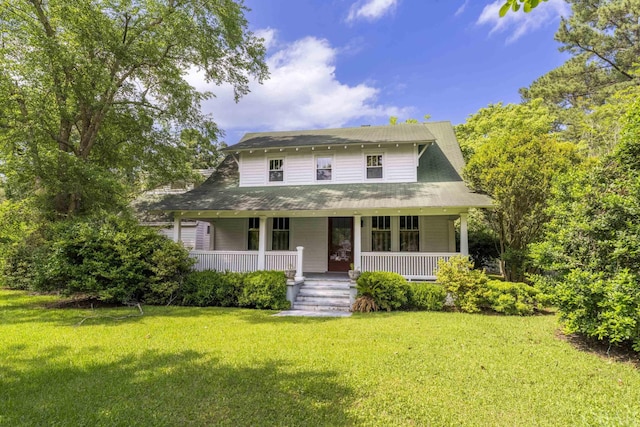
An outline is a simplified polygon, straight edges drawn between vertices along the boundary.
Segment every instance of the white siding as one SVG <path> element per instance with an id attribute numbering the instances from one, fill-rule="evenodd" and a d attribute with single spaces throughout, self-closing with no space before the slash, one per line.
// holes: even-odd
<path id="1" fill-rule="evenodd" d="M 214 250 L 227 251 L 240 251 L 247 250 L 248 238 L 248 219 L 244 218 L 237 219 L 218 219 L 214 221 L 215 232 L 214 233 Z"/>
<path id="2" fill-rule="evenodd" d="M 391 146 L 383 147 L 378 150 L 369 148 L 362 149 L 354 147 L 345 148 L 338 146 L 330 150 L 324 149 L 294 151 L 290 149 L 281 153 L 275 151 L 271 152 L 257 151 L 253 153 L 243 152 L 239 157 L 240 187 L 271 185 L 302 185 L 373 182 L 366 179 L 365 154 L 383 154 L 383 182 L 415 182 L 417 178 L 417 149 L 411 145 L 400 145 L 399 147 Z M 332 180 L 317 182 L 315 178 L 316 156 L 323 155 L 333 156 Z M 275 183 L 268 181 L 268 159 L 284 158 L 284 181 Z"/>
<path id="3" fill-rule="evenodd" d="M 402 146 L 390 148 L 386 150 L 386 162 L 384 159 L 383 161 L 385 181 L 390 182 L 414 182 L 417 180 L 416 155 L 417 157 L 415 147 L 411 146 L 403 145 Z"/>
<path id="4" fill-rule="evenodd" d="M 420 229 L 421 251 L 426 252 L 445 252 L 449 251 L 449 226 L 448 217 L 442 216 L 424 216 L 420 218 Z"/>
<path id="5" fill-rule="evenodd" d="M 298 246 L 304 246 L 303 259 L 303 271 L 308 272 L 326 272 L 328 267 L 327 261 L 328 255 L 328 221 L 326 217 L 324 218 L 290 218 L 290 224 L 292 239 L 292 245 L 290 249 L 293 250 Z"/>
<path id="6" fill-rule="evenodd" d="M 265 184 L 267 173 L 267 163 L 265 153 L 253 153 L 255 154 L 242 153 L 240 159 L 239 167 L 240 179 L 240 186 L 260 186 Z"/>

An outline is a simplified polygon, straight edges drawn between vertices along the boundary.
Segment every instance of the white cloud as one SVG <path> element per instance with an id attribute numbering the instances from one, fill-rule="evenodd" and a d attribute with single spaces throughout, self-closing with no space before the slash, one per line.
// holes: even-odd
<path id="1" fill-rule="evenodd" d="M 371 21 L 377 20 L 386 14 L 394 10 L 399 0 L 361 0 L 352 4 L 347 18 L 347 22 L 352 22 L 359 19 L 365 19 Z"/>
<path id="2" fill-rule="evenodd" d="M 489 34 L 500 33 L 504 32 L 509 34 L 506 40 L 507 44 L 513 42 L 526 34 L 535 30 L 552 22 L 561 16 L 568 16 L 570 13 L 570 6 L 563 0 L 550 0 L 547 2 L 542 2 L 531 13 L 525 13 L 521 10 L 517 12 L 508 12 L 502 19 L 499 15 L 499 9 L 504 4 L 504 0 L 497 0 L 492 3 L 484 7 L 476 23 L 478 25 L 491 25 L 492 27 Z"/>
<path id="3" fill-rule="evenodd" d="M 245 96 L 236 104 L 233 100 L 233 90 L 228 84 L 218 87 L 206 84 L 200 75 L 193 73 L 189 76 L 189 82 L 202 91 L 209 90 L 216 94 L 215 98 L 205 101 L 202 106 L 204 112 L 212 114 L 214 120 L 224 130 L 278 130 L 340 127 L 350 122 L 359 120 L 363 123 L 370 123 L 374 120 L 385 122 L 390 115 L 402 116 L 407 115 L 410 110 L 380 103 L 377 99 L 380 89 L 369 83 L 362 83 L 351 85 L 340 82 L 335 76 L 335 63 L 338 49 L 331 46 L 327 40 L 311 37 L 307 37 L 288 44 L 275 44 L 281 47 L 267 58 L 271 77 L 261 85 L 255 82 L 250 84 L 251 92 Z M 275 33 L 272 33 L 271 43 L 275 43 Z"/>
<path id="4" fill-rule="evenodd" d="M 460 15 L 465 11 L 467 6 L 469 2 L 469 0 L 465 0 L 463 4 L 458 8 L 454 14 L 456 17 Z"/>

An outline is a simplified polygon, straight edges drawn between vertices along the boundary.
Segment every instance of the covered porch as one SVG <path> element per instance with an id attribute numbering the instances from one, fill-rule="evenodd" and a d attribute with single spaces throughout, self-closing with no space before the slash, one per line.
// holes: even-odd
<path id="1" fill-rule="evenodd" d="M 196 259 L 195 269 L 241 272 L 264 270 L 295 270 L 295 282 L 303 282 L 305 276 L 338 273 L 353 269 L 363 271 L 389 271 L 398 273 L 410 280 L 435 280 L 438 261 L 460 254 L 468 255 L 467 212 L 451 212 L 444 209 L 427 211 L 422 209 L 404 210 L 378 210 L 347 215 L 347 212 L 331 212 L 331 216 L 323 216 L 318 212 L 218 212 L 212 217 L 203 213 L 196 214 L 197 219 L 211 222 L 211 251 L 190 251 L 191 256 Z M 175 212 L 174 241 L 181 241 L 181 218 L 192 217 L 190 212 Z M 459 219 L 459 241 L 453 223 Z"/>

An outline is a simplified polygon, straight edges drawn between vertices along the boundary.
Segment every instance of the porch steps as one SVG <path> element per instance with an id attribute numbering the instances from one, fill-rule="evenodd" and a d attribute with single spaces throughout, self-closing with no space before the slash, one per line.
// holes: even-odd
<path id="1" fill-rule="evenodd" d="M 349 281 L 323 280 L 306 280 L 300 289 L 295 301 L 292 306 L 292 310 L 319 311 L 339 311 L 346 312 L 350 311 L 349 286 Z"/>

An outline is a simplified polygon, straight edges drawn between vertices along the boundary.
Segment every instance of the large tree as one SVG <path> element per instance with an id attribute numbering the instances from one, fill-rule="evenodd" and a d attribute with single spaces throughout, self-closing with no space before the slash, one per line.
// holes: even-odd
<path id="1" fill-rule="evenodd" d="M 8 197 L 19 198 L 29 193 L 38 195 L 47 211 L 66 216 L 98 208 L 111 207 L 121 202 L 130 185 L 143 177 L 152 182 L 174 179 L 187 173 L 194 138 L 185 138 L 184 129 L 195 129 L 202 135 L 199 152 L 210 151 L 219 133 L 212 118 L 202 114 L 199 103 L 211 94 L 198 92 L 187 80 L 189 74 L 198 73 L 209 82 L 232 85 L 237 99 L 247 93 L 249 78 L 261 80 L 267 75 L 262 41 L 248 30 L 242 0 L 200 0 L 188 1 L 166 0 L 1 0 L 0 5 L 0 137 L 1 163 Z"/>

